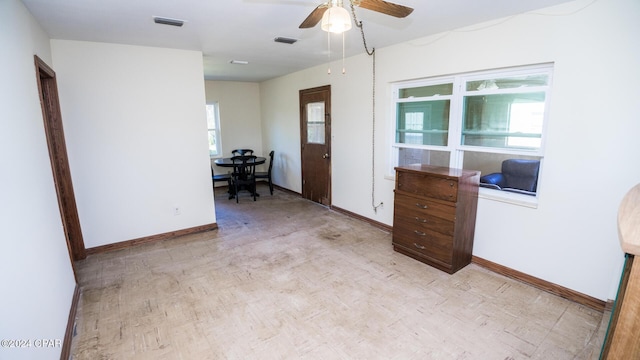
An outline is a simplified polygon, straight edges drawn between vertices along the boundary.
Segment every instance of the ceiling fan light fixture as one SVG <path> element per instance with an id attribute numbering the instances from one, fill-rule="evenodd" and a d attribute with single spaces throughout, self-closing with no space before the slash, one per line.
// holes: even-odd
<path id="1" fill-rule="evenodd" d="M 323 15 L 321 23 L 321 29 L 327 32 L 334 33 L 342 33 L 351 29 L 352 26 L 350 16 L 347 10 L 341 6 L 335 5 L 327 9 Z"/>

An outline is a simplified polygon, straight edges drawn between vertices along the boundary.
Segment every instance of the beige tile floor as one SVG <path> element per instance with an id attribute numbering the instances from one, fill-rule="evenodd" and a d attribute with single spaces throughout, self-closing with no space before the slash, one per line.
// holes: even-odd
<path id="1" fill-rule="evenodd" d="M 265 187 L 260 187 L 261 196 L 256 203 L 242 194 L 239 204 L 227 198 L 224 189 L 216 189 L 218 230 L 91 256 L 78 264 L 82 292 L 72 348 L 74 359 L 493 359 L 505 360 L 526 359 L 597 359 L 603 334 L 602 313 L 509 279 L 472 264 L 452 276 L 393 251 L 389 233 L 277 189 L 272 197 Z"/>

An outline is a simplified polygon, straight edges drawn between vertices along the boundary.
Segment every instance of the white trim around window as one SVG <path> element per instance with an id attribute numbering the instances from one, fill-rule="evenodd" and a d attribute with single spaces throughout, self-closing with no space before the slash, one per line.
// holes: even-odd
<path id="1" fill-rule="evenodd" d="M 511 158 L 540 160 L 540 175 L 545 154 L 544 143 L 548 120 L 553 68 L 553 64 L 536 65 L 484 71 L 392 83 L 392 107 L 394 115 L 390 120 L 391 134 L 391 154 L 386 176 L 393 177 L 395 166 L 413 163 L 420 163 L 457 168 L 480 170 L 483 175 L 499 171 L 503 160 Z M 532 196 L 485 188 L 480 190 L 480 197 L 530 207 L 536 207 L 539 194 L 539 185 Z"/>
<path id="2" fill-rule="evenodd" d="M 206 104 L 207 124 L 208 132 L 209 154 L 211 158 L 218 157 L 223 154 L 221 141 L 220 128 L 220 123 L 219 106 L 217 102 L 214 102 Z"/>

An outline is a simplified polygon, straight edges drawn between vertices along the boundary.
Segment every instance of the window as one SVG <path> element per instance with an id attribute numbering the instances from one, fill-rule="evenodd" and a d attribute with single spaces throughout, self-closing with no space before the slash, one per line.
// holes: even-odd
<path id="1" fill-rule="evenodd" d="M 206 105 L 207 122 L 208 132 L 209 149 L 209 153 L 211 157 L 218 156 L 222 153 L 220 137 L 220 129 L 219 112 L 219 108 L 218 103 L 212 103 Z"/>
<path id="2" fill-rule="evenodd" d="M 540 65 L 502 70 L 488 71 L 398 83 L 393 85 L 395 116 L 392 163 L 388 171 L 391 175 L 394 166 L 415 163 L 479 170 L 483 175 L 501 171 L 502 160 L 514 158 L 540 160 L 544 157 L 543 144 L 545 122 L 547 118 L 552 69 L 552 65 Z"/>
<path id="3" fill-rule="evenodd" d="M 481 81 L 465 81 L 465 89 L 462 93 L 463 99 L 463 117 L 462 144 L 466 145 L 513 149 L 526 149 L 535 150 L 541 148 L 542 129 L 546 97 L 546 90 L 549 78 L 547 74 L 528 75 L 497 78 L 486 77 Z"/>
<path id="4" fill-rule="evenodd" d="M 325 142 L 325 102 L 314 102 L 307 104 L 307 143 L 324 144 Z"/>
<path id="5" fill-rule="evenodd" d="M 396 142 L 401 144 L 424 145 L 439 145 L 446 146 L 448 142 L 450 104 L 453 83 L 437 84 L 431 85 L 420 85 L 416 87 L 404 88 L 399 90 L 399 97 L 397 101 L 397 113 Z"/>

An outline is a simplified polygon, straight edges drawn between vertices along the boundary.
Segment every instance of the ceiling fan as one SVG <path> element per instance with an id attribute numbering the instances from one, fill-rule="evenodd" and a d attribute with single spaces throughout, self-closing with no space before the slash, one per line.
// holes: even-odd
<path id="1" fill-rule="evenodd" d="M 385 14 L 400 18 L 403 18 L 411 14 L 414 9 L 409 7 L 392 3 L 382 0 L 346 0 L 351 2 L 354 6 L 358 6 L 367 9 Z M 300 25 L 301 29 L 314 27 L 319 23 L 327 9 L 328 9 L 332 6 L 338 6 L 337 4 L 343 1 L 330 0 L 316 7 Z"/>

